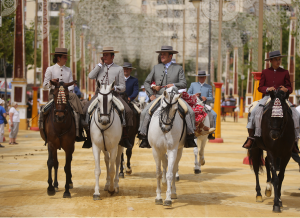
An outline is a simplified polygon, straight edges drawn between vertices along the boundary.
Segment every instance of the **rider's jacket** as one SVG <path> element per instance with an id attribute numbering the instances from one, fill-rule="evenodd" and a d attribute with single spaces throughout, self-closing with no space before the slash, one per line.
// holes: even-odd
<path id="1" fill-rule="evenodd" d="M 128 97 L 129 97 L 131 101 L 135 99 L 139 93 L 139 90 L 138 79 L 134 77 L 130 76 L 126 79 L 126 93 Z"/>
<path id="2" fill-rule="evenodd" d="M 165 65 L 162 63 L 159 64 L 154 66 L 152 70 L 148 76 L 147 77 L 144 84 L 146 91 L 147 95 L 150 96 L 154 94 L 153 90 L 151 88 L 151 83 L 154 82 L 158 86 L 165 86 L 169 84 L 173 84 L 179 89 L 183 89 L 187 87 L 187 84 L 182 66 L 173 63 L 167 68 L 167 72 L 166 72 Z M 162 95 L 166 88 L 163 88 L 155 94 L 158 96 Z"/>
<path id="3" fill-rule="evenodd" d="M 275 69 L 271 67 L 270 68 L 263 70 L 262 73 L 261 78 L 258 89 L 259 92 L 263 93 L 263 96 L 268 95 L 267 91 L 266 93 L 267 88 L 272 87 L 273 87 L 276 89 L 282 85 L 286 88 L 288 89 L 289 93 L 292 93 L 293 90 L 291 85 L 289 71 L 279 67 L 277 70 L 273 70 Z"/>
<path id="4" fill-rule="evenodd" d="M 61 82 L 68 83 L 73 81 L 73 77 L 71 69 L 65 66 L 62 66 L 62 67 L 57 64 L 54 65 L 49 67 L 48 67 L 46 71 L 43 86 L 45 88 L 49 88 L 54 89 L 54 85 L 53 87 L 50 83 L 50 80 L 59 78 L 59 82 Z M 74 85 L 71 86 L 67 88 L 70 90 L 74 90 Z"/>
<path id="5" fill-rule="evenodd" d="M 101 83 L 99 84 L 110 84 L 115 81 L 115 91 L 118 92 L 124 92 L 126 88 L 125 81 L 124 72 L 123 67 L 119 66 L 116 64 L 112 63 L 112 64 L 107 66 L 105 63 L 104 65 L 98 64 L 88 75 L 90 79 L 95 79 Z"/>

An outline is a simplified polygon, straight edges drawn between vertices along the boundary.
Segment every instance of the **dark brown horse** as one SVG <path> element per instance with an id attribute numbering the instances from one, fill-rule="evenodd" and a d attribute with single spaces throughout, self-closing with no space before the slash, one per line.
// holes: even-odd
<path id="1" fill-rule="evenodd" d="M 285 170 L 291 156 L 293 146 L 295 142 L 294 122 L 293 121 L 291 111 L 285 100 L 288 99 L 288 94 L 280 90 L 278 91 L 272 91 L 270 94 L 271 100 L 264 110 L 264 113 L 262 117 L 261 126 L 262 132 L 261 137 L 256 137 L 254 146 L 250 151 L 250 162 L 252 162 L 256 178 L 256 187 L 257 197 L 256 195 L 257 202 L 262 202 L 261 188 L 260 187 L 258 174 L 260 169 L 262 169 L 263 161 L 263 150 L 267 151 L 266 166 L 267 174 L 268 178 L 267 182 L 272 183 L 274 190 L 274 197 L 273 212 L 281 212 L 280 206 L 282 206 L 281 197 L 281 188 L 284 177 Z M 276 168 L 276 164 L 278 157 L 280 160 L 279 174 L 277 176 Z M 269 190 L 267 183 L 266 195 L 270 197 L 271 187 Z"/>
<path id="2" fill-rule="evenodd" d="M 57 150 L 62 148 L 65 152 L 66 156 L 66 160 L 64 169 L 66 177 L 65 191 L 63 195 L 64 198 L 70 198 L 71 196 L 69 190 L 71 188 L 73 188 L 71 169 L 72 153 L 73 155 L 76 133 L 75 124 L 75 120 L 72 114 L 72 109 L 68 102 L 69 94 L 68 87 L 76 83 L 76 81 L 70 82 L 72 83 L 54 82 L 50 81 L 55 87 L 53 94 L 54 101 L 44 122 L 44 129 L 46 136 L 46 138 L 44 134 L 43 130 L 41 130 L 41 135 L 45 142 L 48 143 L 48 159 L 47 163 L 48 169 L 48 187 L 47 192 L 49 196 L 55 195 L 58 188 L 57 173 L 58 167 L 59 165 L 57 157 Z M 53 166 L 55 171 L 54 178 L 54 182 L 52 185 L 52 170 Z"/>
<path id="3" fill-rule="evenodd" d="M 130 142 L 132 146 L 134 146 L 135 138 L 138 132 L 139 125 L 140 121 L 140 114 L 138 114 L 138 113 L 131 103 L 129 103 L 127 94 L 125 92 L 120 94 L 123 99 L 129 106 L 133 111 L 133 126 L 131 127 L 127 127 L 129 138 L 129 142 Z M 132 148 L 127 148 L 126 152 L 127 160 L 127 168 L 126 172 L 127 174 L 131 174 L 132 172 L 130 160 L 132 155 Z M 124 170 L 123 166 L 124 158 L 124 153 L 122 153 L 121 157 L 121 161 L 119 177 L 124 178 L 124 174 L 123 170 Z"/>

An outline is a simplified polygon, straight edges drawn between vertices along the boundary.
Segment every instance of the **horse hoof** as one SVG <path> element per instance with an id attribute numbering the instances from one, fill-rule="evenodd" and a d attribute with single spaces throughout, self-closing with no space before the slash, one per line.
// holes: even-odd
<path id="1" fill-rule="evenodd" d="M 171 207 L 172 205 L 172 201 L 170 200 L 165 200 L 163 206 Z"/>
<path id="2" fill-rule="evenodd" d="M 69 189 L 73 189 L 73 183 L 70 183 L 69 185 Z"/>
<path id="3" fill-rule="evenodd" d="M 98 200 L 102 200 L 100 198 L 100 195 L 93 195 L 93 199 L 94 201 Z"/>
<path id="4" fill-rule="evenodd" d="M 57 186 L 56 188 L 55 186 L 55 192 L 58 192 L 59 191 Z"/>
<path id="5" fill-rule="evenodd" d="M 122 178 L 124 178 L 124 173 L 119 173 L 119 177 Z"/>
<path id="6" fill-rule="evenodd" d="M 131 175 L 132 173 L 132 169 L 130 167 L 129 170 L 127 168 L 126 173 L 127 175 Z"/>
<path id="7" fill-rule="evenodd" d="M 63 198 L 71 198 L 71 194 L 66 192 L 63 194 Z"/>
<path id="8" fill-rule="evenodd" d="M 263 202 L 262 197 L 263 196 L 256 196 L 256 202 Z"/>
<path id="9" fill-rule="evenodd" d="M 280 206 L 273 206 L 273 212 L 277 213 L 281 213 L 281 211 Z"/>
<path id="10" fill-rule="evenodd" d="M 177 194 L 176 193 L 172 193 L 171 195 L 171 199 L 177 199 Z"/>
<path id="11" fill-rule="evenodd" d="M 111 196 L 112 195 L 115 193 L 115 190 L 111 191 L 108 190 L 108 192 Z"/>
<path id="12" fill-rule="evenodd" d="M 271 197 L 272 193 L 272 190 L 267 190 L 266 188 L 265 193 L 266 197 Z"/>
<path id="13" fill-rule="evenodd" d="M 176 181 L 178 182 L 180 180 L 179 176 L 176 176 Z"/>
<path id="14" fill-rule="evenodd" d="M 119 192 L 119 187 L 115 188 L 115 193 L 118 194 Z"/>
<path id="15" fill-rule="evenodd" d="M 55 189 L 51 190 L 47 189 L 47 192 L 48 196 L 54 196 L 56 193 Z"/>
<path id="16" fill-rule="evenodd" d="M 194 172 L 196 174 L 200 174 L 201 172 L 201 170 L 199 169 L 195 169 Z"/>
<path id="17" fill-rule="evenodd" d="M 105 184 L 104 191 L 108 191 L 108 187 L 110 186 L 106 185 Z"/>
<path id="18" fill-rule="evenodd" d="M 155 199 L 155 205 L 163 205 L 163 200 L 161 199 Z"/>

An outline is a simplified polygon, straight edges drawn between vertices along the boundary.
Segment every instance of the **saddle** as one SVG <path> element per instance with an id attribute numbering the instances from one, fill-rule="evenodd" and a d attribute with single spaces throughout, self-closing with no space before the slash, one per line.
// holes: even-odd
<path id="1" fill-rule="evenodd" d="M 182 117 L 180 118 L 184 118 L 187 113 L 188 113 L 188 109 L 186 105 L 183 101 L 183 100 L 179 98 L 178 101 L 179 105 L 178 103 L 178 109 L 179 115 Z M 161 98 L 162 100 L 163 95 L 162 95 L 156 99 L 155 100 L 154 102 L 149 109 L 148 113 L 149 113 L 150 116 L 152 116 L 156 110 L 160 107 L 161 103 Z"/>

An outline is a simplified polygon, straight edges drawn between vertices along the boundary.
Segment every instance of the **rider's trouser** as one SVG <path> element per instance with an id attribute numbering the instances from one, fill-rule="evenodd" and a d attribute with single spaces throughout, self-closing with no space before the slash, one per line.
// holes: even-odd
<path id="1" fill-rule="evenodd" d="M 211 110 L 207 112 L 210 122 L 210 128 L 215 128 L 216 126 L 216 121 L 217 115 L 215 111 L 211 109 Z"/>
<path id="2" fill-rule="evenodd" d="M 147 135 L 148 131 L 148 127 L 151 119 L 151 115 L 149 114 L 149 110 L 152 105 L 155 101 L 152 101 L 147 105 L 141 113 L 140 120 L 139 132 L 143 135 Z M 188 113 L 186 114 L 185 119 L 187 126 L 187 134 L 193 134 L 195 129 L 195 114 L 191 107 L 183 100 L 183 101 L 186 105 L 188 109 Z M 159 97 L 158 95 L 157 97 Z"/>
<path id="3" fill-rule="evenodd" d="M 120 100 L 124 106 L 125 112 L 126 126 L 133 126 L 133 112 L 131 108 L 128 105 L 121 97 L 119 94 L 116 94 L 115 97 L 119 99 L 117 100 Z M 91 100 L 86 103 L 83 109 L 83 113 L 86 114 L 86 121 L 88 121 L 88 117 L 89 117 L 88 113 L 88 109 L 91 103 L 97 98 L 99 91 L 98 89 L 97 89 L 94 96 L 91 99 Z"/>
<path id="4" fill-rule="evenodd" d="M 259 100 L 257 104 L 252 110 L 248 119 L 247 129 L 255 129 L 256 125 L 255 124 L 258 118 L 255 116 L 257 111 L 258 111 L 259 107 L 261 107 L 260 104 L 264 105 L 266 102 L 270 97 L 271 96 L 265 96 L 260 100 Z M 291 107 L 292 112 L 292 116 L 294 123 L 295 131 L 295 135 L 296 139 L 298 139 L 300 138 L 299 134 L 300 116 L 299 112 L 297 111 L 295 107 Z M 256 136 L 260 137 L 260 135 L 257 135 L 257 133 L 255 133 L 255 137 Z M 290 107 L 292 104 L 290 101 L 289 103 Z"/>

